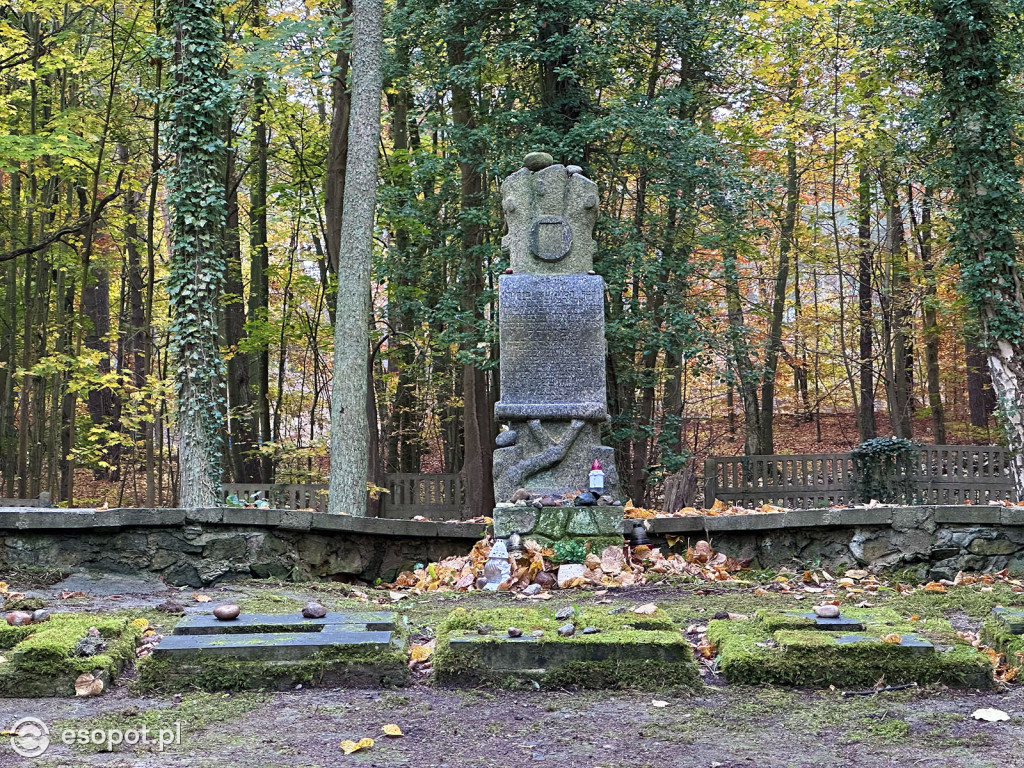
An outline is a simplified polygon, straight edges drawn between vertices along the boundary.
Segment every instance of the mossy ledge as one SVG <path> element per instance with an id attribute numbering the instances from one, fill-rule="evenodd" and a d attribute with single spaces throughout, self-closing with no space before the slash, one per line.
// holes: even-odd
<path id="1" fill-rule="evenodd" d="M 800 618 L 778 613 L 765 613 L 752 620 L 717 620 L 709 623 L 707 637 L 717 650 L 720 670 L 730 682 L 749 685 L 768 684 L 816 688 L 827 687 L 871 687 L 881 680 L 886 684 L 918 683 L 923 685 L 939 683 L 953 687 L 987 689 L 993 686 L 992 664 L 987 657 L 959 638 L 949 623 L 939 619 L 911 622 L 886 609 L 867 609 L 843 613 L 864 620 L 868 636 L 880 637 L 886 634 L 914 634 L 935 643 L 936 652 L 912 653 L 898 645 L 881 642 L 839 643 L 836 634 L 806 628 Z"/>
<path id="2" fill-rule="evenodd" d="M 16 627 L 0 624 L 0 649 L 7 651 L 8 662 L 0 665 L 0 697 L 75 696 L 74 683 L 79 674 L 89 673 L 104 679 L 107 685 L 135 658 L 135 649 L 143 631 L 142 627 L 132 623 L 129 616 L 100 616 L 85 614 L 57 614 L 45 623 Z M 90 627 L 95 627 L 108 642 L 105 652 L 93 656 L 79 657 L 72 655 L 78 640 L 85 635 Z"/>
<path id="3" fill-rule="evenodd" d="M 528 607 L 475 611 L 456 609 L 438 626 L 434 665 L 438 681 L 445 684 L 515 687 L 537 684 L 544 688 L 659 689 L 695 689 L 701 686 L 699 673 L 686 639 L 667 615 L 659 610 L 650 615 L 614 613 L 592 607 L 577 609 L 573 619 L 579 632 L 568 639 L 558 635 L 557 628 L 568 621 L 555 619 L 556 609 Z M 512 641 L 506 636 L 507 628 L 515 626 L 527 635 L 538 630 L 544 632 L 541 637 Z M 474 632 L 480 623 L 494 627 L 494 635 L 479 636 Z M 599 633 L 587 635 L 579 633 L 587 625 L 599 629 Z"/>

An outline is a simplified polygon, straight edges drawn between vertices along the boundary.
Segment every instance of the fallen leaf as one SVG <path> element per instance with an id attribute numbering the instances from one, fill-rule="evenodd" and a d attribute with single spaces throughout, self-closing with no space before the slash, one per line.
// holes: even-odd
<path id="1" fill-rule="evenodd" d="M 411 651 L 411 659 L 414 661 L 425 661 L 430 658 L 434 650 L 433 645 L 425 644 L 418 645 L 413 645 Z"/>
<path id="2" fill-rule="evenodd" d="M 655 707 L 660 708 L 664 708 L 669 706 L 669 703 L 667 701 L 659 700 L 652 700 L 651 704 Z"/>
<path id="3" fill-rule="evenodd" d="M 993 708 L 984 708 L 975 710 L 972 714 L 972 717 L 977 720 L 988 722 L 1009 721 L 1010 717 L 1007 713 L 1001 710 Z"/>
<path id="4" fill-rule="evenodd" d="M 640 606 L 634 607 L 631 612 L 642 615 L 653 615 L 657 610 L 657 605 L 653 603 L 649 603 Z"/>
<path id="5" fill-rule="evenodd" d="M 368 738 L 364 738 L 357 742 L 349 740 L 342 741 L 339 746 L 345 754 L 350 754 L 365 748 L 373 747 L 374 743 L 373 739 Z"/>
<path id="6" fill-rule="evenodd" d="M 75 591 L 71 592 L 60 592 L 60 598 L 64 600 L 76 597 L 84 596 L 86 594 L 82 591 Z"/>
<path id="7" fill-rule="evenodd" d="M 94 677 L 92 674 L 84 673 L 77 678 L 74 685 L 77 697 L 90 697 L 98 695 L 103 691 L 104 686 L 102 680 Z"/>
<path id="8" fill-rule="evenodd" d="M 389 595 L 392 601 L 396 602 L 407 597 L 407 595 L 403 593 L 395 591 L 389 591 Z"/>
<path id="9" fill-rule="evenodd" d="M 400 737 L 404 736 L 403 732 L 397 724 L 387 724 L 382 727 L 383 732 L 386 736 L 393 737 Z"/>
<path id="10" fill-rule="evenodd" d="M 948 592 L 947 588 L 941 584 L 934 582 L 930 582 L 924 586 L 925 591 L 940 593 L 944 593 Z"/>
<path id="11" fill-rule="evenodd" d="M 210 602 L 211 598 L 204 594 L 194 593 L 193 598 L 198 602 L 203 603 Z"/>
<path id="12" fill-rule="evenodd" d="M 900 644 L 902 641 L 902 637 L 898 634 L 894 633 L 892 634 L 886 635 L 881 638 L 883 643 L 894 644 Z"/>

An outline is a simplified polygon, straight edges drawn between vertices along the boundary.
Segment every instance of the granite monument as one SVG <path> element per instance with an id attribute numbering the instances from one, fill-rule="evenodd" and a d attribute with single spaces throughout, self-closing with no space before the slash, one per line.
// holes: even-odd
<path id="1" fill-rule="evenodd" d="M 592 270 L 596 244 L 592 237 L 599 204 L 597 185 L 583 175 L 580 167 L 556 164 L 548 153 L 534 152 L 526 156 L 523 168 L 509 176 L 502 184 L 502 203 L 508 230 L 501 243 L 510 260 L 510 270 L 499 278 L 500 400 L 495 407 L 495 418 L 509 427 L 499 434 L 494 455 L 495 498 L 506 503 L 520 487 L 535 495 L 561 495 L 588 490 L 588 475 L 596 458 L 605 472 L 605 493 L 617 498 L 618 484 L 613 448 L 601 445 L 600 427 L 608 418 L 606 393 L 603 279 Z"/>

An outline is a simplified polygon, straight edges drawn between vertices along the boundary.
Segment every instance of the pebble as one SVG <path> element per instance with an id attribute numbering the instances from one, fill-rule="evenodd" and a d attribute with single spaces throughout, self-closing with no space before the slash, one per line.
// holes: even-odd
<path id="1" fill-rule="evenodd" d="M 536 638 L 542 638 L 544 634 L 543 630 L 536 630 L 531 633 L 531 637 L 532 636 Z"/>
<path id="2" fill-rule="evenodd" d="M 814 606 L 814 612 L 818 617 L 825 618 L 837 618 L 840 614 L 840 610 L 838 606 L 829 604 L 820 605 Z"/>
<path id="3" fill-rule="evenodd" d="M 554 576 L 544 571 L 540 571 L 534 578 L 535 583 L 539 585 L 543 588 L 548 588 L 554 584 L 556 580 Z"/>
<path id="4" fill-rule="evenodd" d="M 41 623 L 46 621 L 50 619 L 51 615 L 50 611 L 46 609 L 37 609 L 32 614 L 32 623 Z"/>
<path id="5" fill-rule="evenodd" d="M 554 164 L 554 158 L 549 153 L 540 151 L 535 151 L 524 156 L 523 165 L 531 171 L 536 172 L 541 170 Z"/>
<path id="6" fill-rule="evenodd" d="M 240 609 L 238 605 L 234 604 L 223 604 L 217 606 L 213 609 L 213 613 L 216 618 L 221 621 L 230 621 L 238 618 L 240 614 Z"/>
<path id="7" fill-rule="evenodd" d="M 582 633 L 585 635 L 599 634 L 601 630 L 599 628 L 591 626 L 587 626 L 589 627 L 584 628 Z"/>
<path id="8" fill-rule="evenodd" d="M 13 611 L 7 615 L 6 620 L 9 626 L 24 626 L 32 623 L 33 617 L 32 613 L 25 611 Z"/>
<path id="9" fill-rule="evenodd" d="M 562 506 L 563 498 L 552 495 L 544 495 L 539 500 L 540 506 L 545 507 L 558 507 Z"/>
<path id="10" fill-rule="evenodd" d="M 578 507 L 589 506 L 595 506 L 598 502 L 598 497 L 593 492 L 585 491 L 576 496 L 574 503 L 574 505 Z"/>
<path id="11" fill-rule="evenodd" d="M 155 606 L 156 610 L 166 613 L 184 613 L 184 608 L 179 604 L 171 600 L 167 600 Z"/>
<path id="12" fill-rule="evenodd" d="M 512 503 L 522 500 L 529 501 L 532 497 L 530 491 L 524 488 L 520 488 L 514 492 L 510 499 Z M 500 434 L 498 444 L 501 445 L 500 438 Z M 504 434 L 508 434 L 508 431 L 501 433 Z"/>
<path id="13" fill-rule="evenodd" d="M 509 637 L 513 638 L 517 638 L 522 636 L 522 630 L 515 627 L 509 627 L 507 631 Z"/>
<path id="14" fill-rule="evenodd" d="M 327 609 L 322 605 L 314 601 L 309 602 L 303 607 L 302 612 L 303 617 L 309 619 L 315 619 L 324 618 L 327 613 Z"/>
<path id="15" fill-rule="evenodd" d="M 573 606 L 565 606 L 558 610 L 555 616 L 557 620 L 564 620 L 572 618 L 575 612 Z"/>
<path id="16" fill-rule="evenodd" d="M 477 633 L 480 635 L 490 635 L 493 631 L 493 627 L 488 624 L 477 624 Z"/>
<path id="17" fill-rule="evenodd" d="M 566 168 L 566 172 L 571 175 L 574 174 L 582 173 L 583 171 L 582 167 L 575 165 L 567 165 Z"/>
<path id="18" fill-rule="evenodd" d="M 522 595 L 531 596 L 539 594 L 543 589 L 542 585 L 534 583 L 528 586 L 522 591 Z"/>
<path id="19" fill-rule="evenodd" d="M 558 628 L 558 635 L 562 637 L 572 637 L 575 633 L 575 627 L 572 623 L 568 623 L 563 625 Z"/>

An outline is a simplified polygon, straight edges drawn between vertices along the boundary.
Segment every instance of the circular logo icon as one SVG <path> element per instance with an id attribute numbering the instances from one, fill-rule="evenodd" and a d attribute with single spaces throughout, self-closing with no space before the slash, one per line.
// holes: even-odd
<path id="1" fill-rule="evenodd" d="M 40 756 L 47 750 L 50 742 L 48 734 L 48 729 L 44 722 L 37 718 L 31 717 L 25 717 L 16 722 L 10 730 L 12 749 L 20 756 L 32 758 Z"/>

